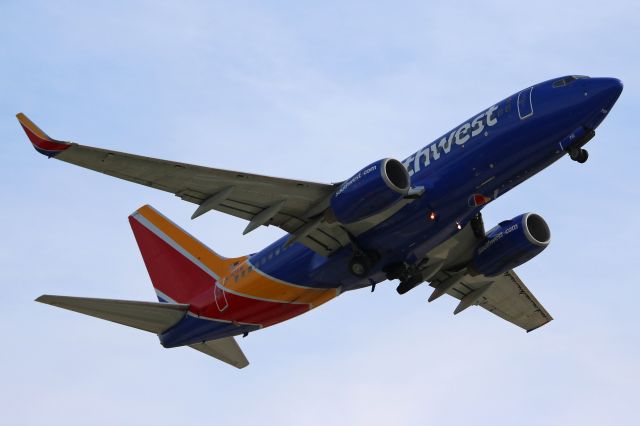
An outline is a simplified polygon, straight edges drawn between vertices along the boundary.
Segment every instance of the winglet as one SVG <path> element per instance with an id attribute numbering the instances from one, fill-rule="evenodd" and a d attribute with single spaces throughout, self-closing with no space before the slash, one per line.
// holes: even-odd
<path id="1" fill-rule="evenodd" d="M 51 138 L 28 118 L 25 114 L 19 112 L 16 116 L 35 149 L 42 154 L 48 157 L 52 157 L 56 155 L 70 147 L 71 143 L 59 141 Z"/>

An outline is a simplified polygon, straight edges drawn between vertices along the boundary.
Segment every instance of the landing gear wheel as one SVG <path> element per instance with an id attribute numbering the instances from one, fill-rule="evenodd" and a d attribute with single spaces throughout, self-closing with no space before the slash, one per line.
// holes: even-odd
<path id="1" fill-rule="evenodd" d="M 572 160 L 576 161 L 581 164 L 586 162 L 588 158 L 588 151 L 584 149 L 578 148 L 574 148 L 569 150 L 569 155 Z"/>
<path id="2" fill-rule="evenodd" d="M 361 277 L 366 276 L 368 271 L 370 267 L 367 257 L 355 257 L 350 261 L 349 268 L 351 273 L 356 276 Z"/>
<path id="3" fill-rule="evenodd" d="M 581 164 L 586 162 L 588 158 L 588 151 L 584 149 L 581 149 L 578 158 L 575 160 L 580 163 L 582 163 Z"/>
<path id="4" fill-rule="evenodd" d="M 378 255 L 374 252 L 369 252 L 365 253 L 361 253 L 356 255 L 350 260 L 349 265 L 349 269 L 352 274 L 358 277 L 364 277 L 368 275 L 371 269 L 378 259 Z"/>

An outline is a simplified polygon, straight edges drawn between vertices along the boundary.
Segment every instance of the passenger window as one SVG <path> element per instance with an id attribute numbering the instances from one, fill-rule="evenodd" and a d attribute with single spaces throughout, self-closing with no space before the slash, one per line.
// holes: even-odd
<path id="1" fill-rule="evenodd" d="M 277 250 L 276 248 L 275 254 L 277 257 L 280 253 L 280 248 L 278 248 Z"/>

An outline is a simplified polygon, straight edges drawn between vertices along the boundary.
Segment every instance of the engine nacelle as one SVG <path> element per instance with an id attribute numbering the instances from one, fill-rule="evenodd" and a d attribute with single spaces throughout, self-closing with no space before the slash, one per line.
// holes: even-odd
<path id="1" fill-rule="evenodd" d="M 541 216 L 533 213 L 526 213 L 501 223 L 487 233 L 485 242 L 476 249 L 476 253 L 471 265 L 471 269 L 478 273 L 489 276 L 499 275 L 528 261 L 544 250 L 550 242 L 550 231 L 548 225 Z"/>
<path id="2" fill-rule="evenodd" d="M 407 170 L 402 163 L 394 159 L 383 159 L 369 165 L 344 182 L 331 198 L 331 208 L 338 222 L 347 224 L 355 222 L 385 210 L 406 195 L 410 188 L 410 178 Z"/>

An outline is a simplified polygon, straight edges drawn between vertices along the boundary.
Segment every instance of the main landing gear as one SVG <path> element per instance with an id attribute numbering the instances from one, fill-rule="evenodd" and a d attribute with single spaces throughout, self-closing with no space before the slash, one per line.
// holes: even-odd
<path id="1" fill-rule="evenodd" d="M 401 295 L 406 293 L 419 285 L 423 282 L 430 279 L 438 273 L 445 262 L 436 260 L 430 262 L 429 259 L 424 259 L 416 265 L 411 265 L 404 263 L 399 263 L 388 265 L 383 269 L 388 280 L 400 279 L 400 282 L 396 290 Z"/>
<path id="2" fill-rule="evenodd" d="M 352 247 L 353 256 L 349 262 L 349 271 L 355 276 L 361 278 L 365 277 L 369 275 L 373 266 L 377 263 L 381 256 L 376 251 L 370 250 L 363 250 L 356 241 L 355 237 L 349 233 L 347 233 Z"/>
<path id="3" fill-rule="evenodd" d="M 373 251 L 367 251 L 355 250 L 352 258 L 349 263 L 349 269 L 352 274 L 358 277 L 365 277 L 368 275 L 372 268 L 379 259 L 379 255 Z"/>
<path id="4" fill-rule="evenodd" d="M 587 161 L 588 157 L 588 151 L 584 149 L 576 147 L 571 147 L 568 151 L 570 157 L 573 161 L 577 161 L 579 163 L 584 163 Z"/>

